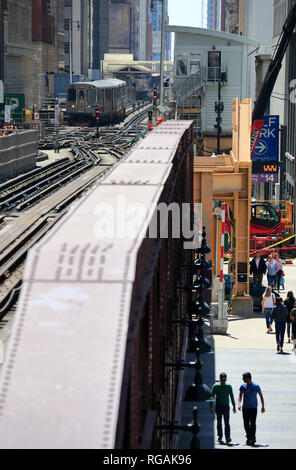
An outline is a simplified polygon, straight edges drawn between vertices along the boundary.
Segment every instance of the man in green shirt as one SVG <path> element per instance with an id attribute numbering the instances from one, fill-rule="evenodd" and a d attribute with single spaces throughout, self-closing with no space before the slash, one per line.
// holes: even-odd
<path id="1" fill-rule="evenodd" d="M 224 418 L 225 432 L 225 436 L 227 444 L 231 442 L 230 433 L 230 428 L 229 419 L 230 415 L 229 396 L 233 406 L 233 413 L 236 413 L 235 402 L 232 387 L 231 385 L 226 383 L 227 377 L 226 373 L 220 373 L 220 384 L 214 384 L 212 388 L 211 395 L 216 399 L 216 403 L 215 410 L 217 417 L 217 426 L 218 440 L 220 444 L 223 442 L 222 439 L 223 434 L 222 425 L 222 417 Z M 214 411 L 214 402 L 210 402 L 210 410 L 212 414 Z"/>

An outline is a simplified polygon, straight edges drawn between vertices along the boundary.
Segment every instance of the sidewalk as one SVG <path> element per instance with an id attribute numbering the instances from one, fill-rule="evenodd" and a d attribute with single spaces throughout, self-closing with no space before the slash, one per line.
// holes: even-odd
<path id="1" fill-rule="evenodd" d="M 228 376 L 228 383 L 232 384 L 237 408 L 239 388 L 242 383 L 242 373 L 248 371 L 252 373 L 252 380 L 260 385 L 265 401 L 265 414 L 261 413 L 260 400 L 258 396 L 257 434 L 257 442 L 254 448 L 269 449 L 295 449 L 296 395 L 296 356 L 292 351 L 292 344 L 287 344 L 287 334 L 285 337 L 284 354 L 277 353 L 276 348 L 275 333 L 266 334 L 265 318 L 261 312 L 256 311 L 250 316 L 230 316 L 227 335 L 223 336 L 216 335 L 212 336 L 206 324 L 204 328 L 205 336 L 212 346 L 212 352 L 200 355 L 204 365 L 201 370 L 203 382 L 211 388 L 215 381 L 219 381 L 220 372 L 226 372 Z M 217 442 L 216 423 L 209 410 L 209 403 L 193 403 L 183 402 L 183 423 L 188 423 L 192 421 L 192 409 L 194 405 L 198 407 L 201 429 L 199 434 L 201 449 L 253 449 L 246 445 L 246 439 L 243 425 L 242 412 L 238 411 L 235 415 L 231 414 L 231 433 L 232 441 L 231 445 L 221 445 Z M 293 290 L 296 295 L 296 265 L 285 265 L 285 290 L 279 294 L 285 299 L 288 290 Z M 183 433 L 180 437 L 180 449 L 190 448 L 191 435 Z M 193 383 L 194 371 L 188 370 L 185 376 L 185 392 L 189 385 Z M 194 355 L 189 355 L 188 360 L 194 360 Z"/>

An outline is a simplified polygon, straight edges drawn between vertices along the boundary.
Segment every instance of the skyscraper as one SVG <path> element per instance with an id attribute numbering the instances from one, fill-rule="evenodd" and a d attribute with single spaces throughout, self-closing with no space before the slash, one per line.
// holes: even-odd
<path id="1" fill-rule="evenodd" d="M 104 53 L 107 53 L 109 48 L 109 0 L 65 0 L 65 59 L 66 69 L 69 69 L 70 59 L 70 28 L 72 31 L 72 69 L 75 75 L 85 76 L 95 79 L 99 79 L 100 62 L 104 57 Z"/>
<path id="2" fill-rule="evenodd" d="M 210 29 L 221 30 L 221 0 L 208 0 L 207 11 L 207 28 Z"/>
<path id="3" fill-rule="evenodd" d="M 150 4 L 148 10 L 148 20 L 151 24 L 152 38 L 152 56 L 149 60 L 159 61 L 161 52 L 161 32 L 162 10 L 162 3 L 164 6 L 164 21 L 165 25 L 169 24 L 168 7 L 168 0 L 163 0 L 163 2 L 154 1 L 154 9 L 152 13 L 150 9 Z M 165 42 L 164 49 L 165 51 L 164 56 L 164 60 L 170 60 L 171 43 L 170 38 L 171 38 L 170 33 L 165 33 Z"/>

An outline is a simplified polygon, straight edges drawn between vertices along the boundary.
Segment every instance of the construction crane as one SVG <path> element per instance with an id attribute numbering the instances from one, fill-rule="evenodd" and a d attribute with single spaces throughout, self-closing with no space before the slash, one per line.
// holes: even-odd
<path id="1" fill-rule="evenodd" d="M 253 124 L 256 120 L 263 119 L 272 92 L 281 68 L 283 59 L 296 25 L 296 2 L 292 7 L 285 22 L 275 51 L 261 87 L 253 110 L 252 118 Z"/>

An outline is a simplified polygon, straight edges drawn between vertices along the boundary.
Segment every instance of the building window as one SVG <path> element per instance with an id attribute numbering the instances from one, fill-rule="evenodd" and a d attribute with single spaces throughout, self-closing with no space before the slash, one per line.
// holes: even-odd
<path id="1" fill-rule="evenodd" d="M 187 60 L 185 59 L 177 59 L 177 68 L 176 75 L 178 76 L 187 75 Z"/>
<path id="2" fill-rule="evenodd" d="M 65 54 L 69 54 L 70 50 L 70 47 L 69 42 L 65 42 L 64 45 L 64 52 Z"/>
<path id="3" fill-rule="evenodd" d="M 221 52 L 219 51 L 208 51 L 208 81 L 217 81 L 220 79 L 221 69 Z"/>

